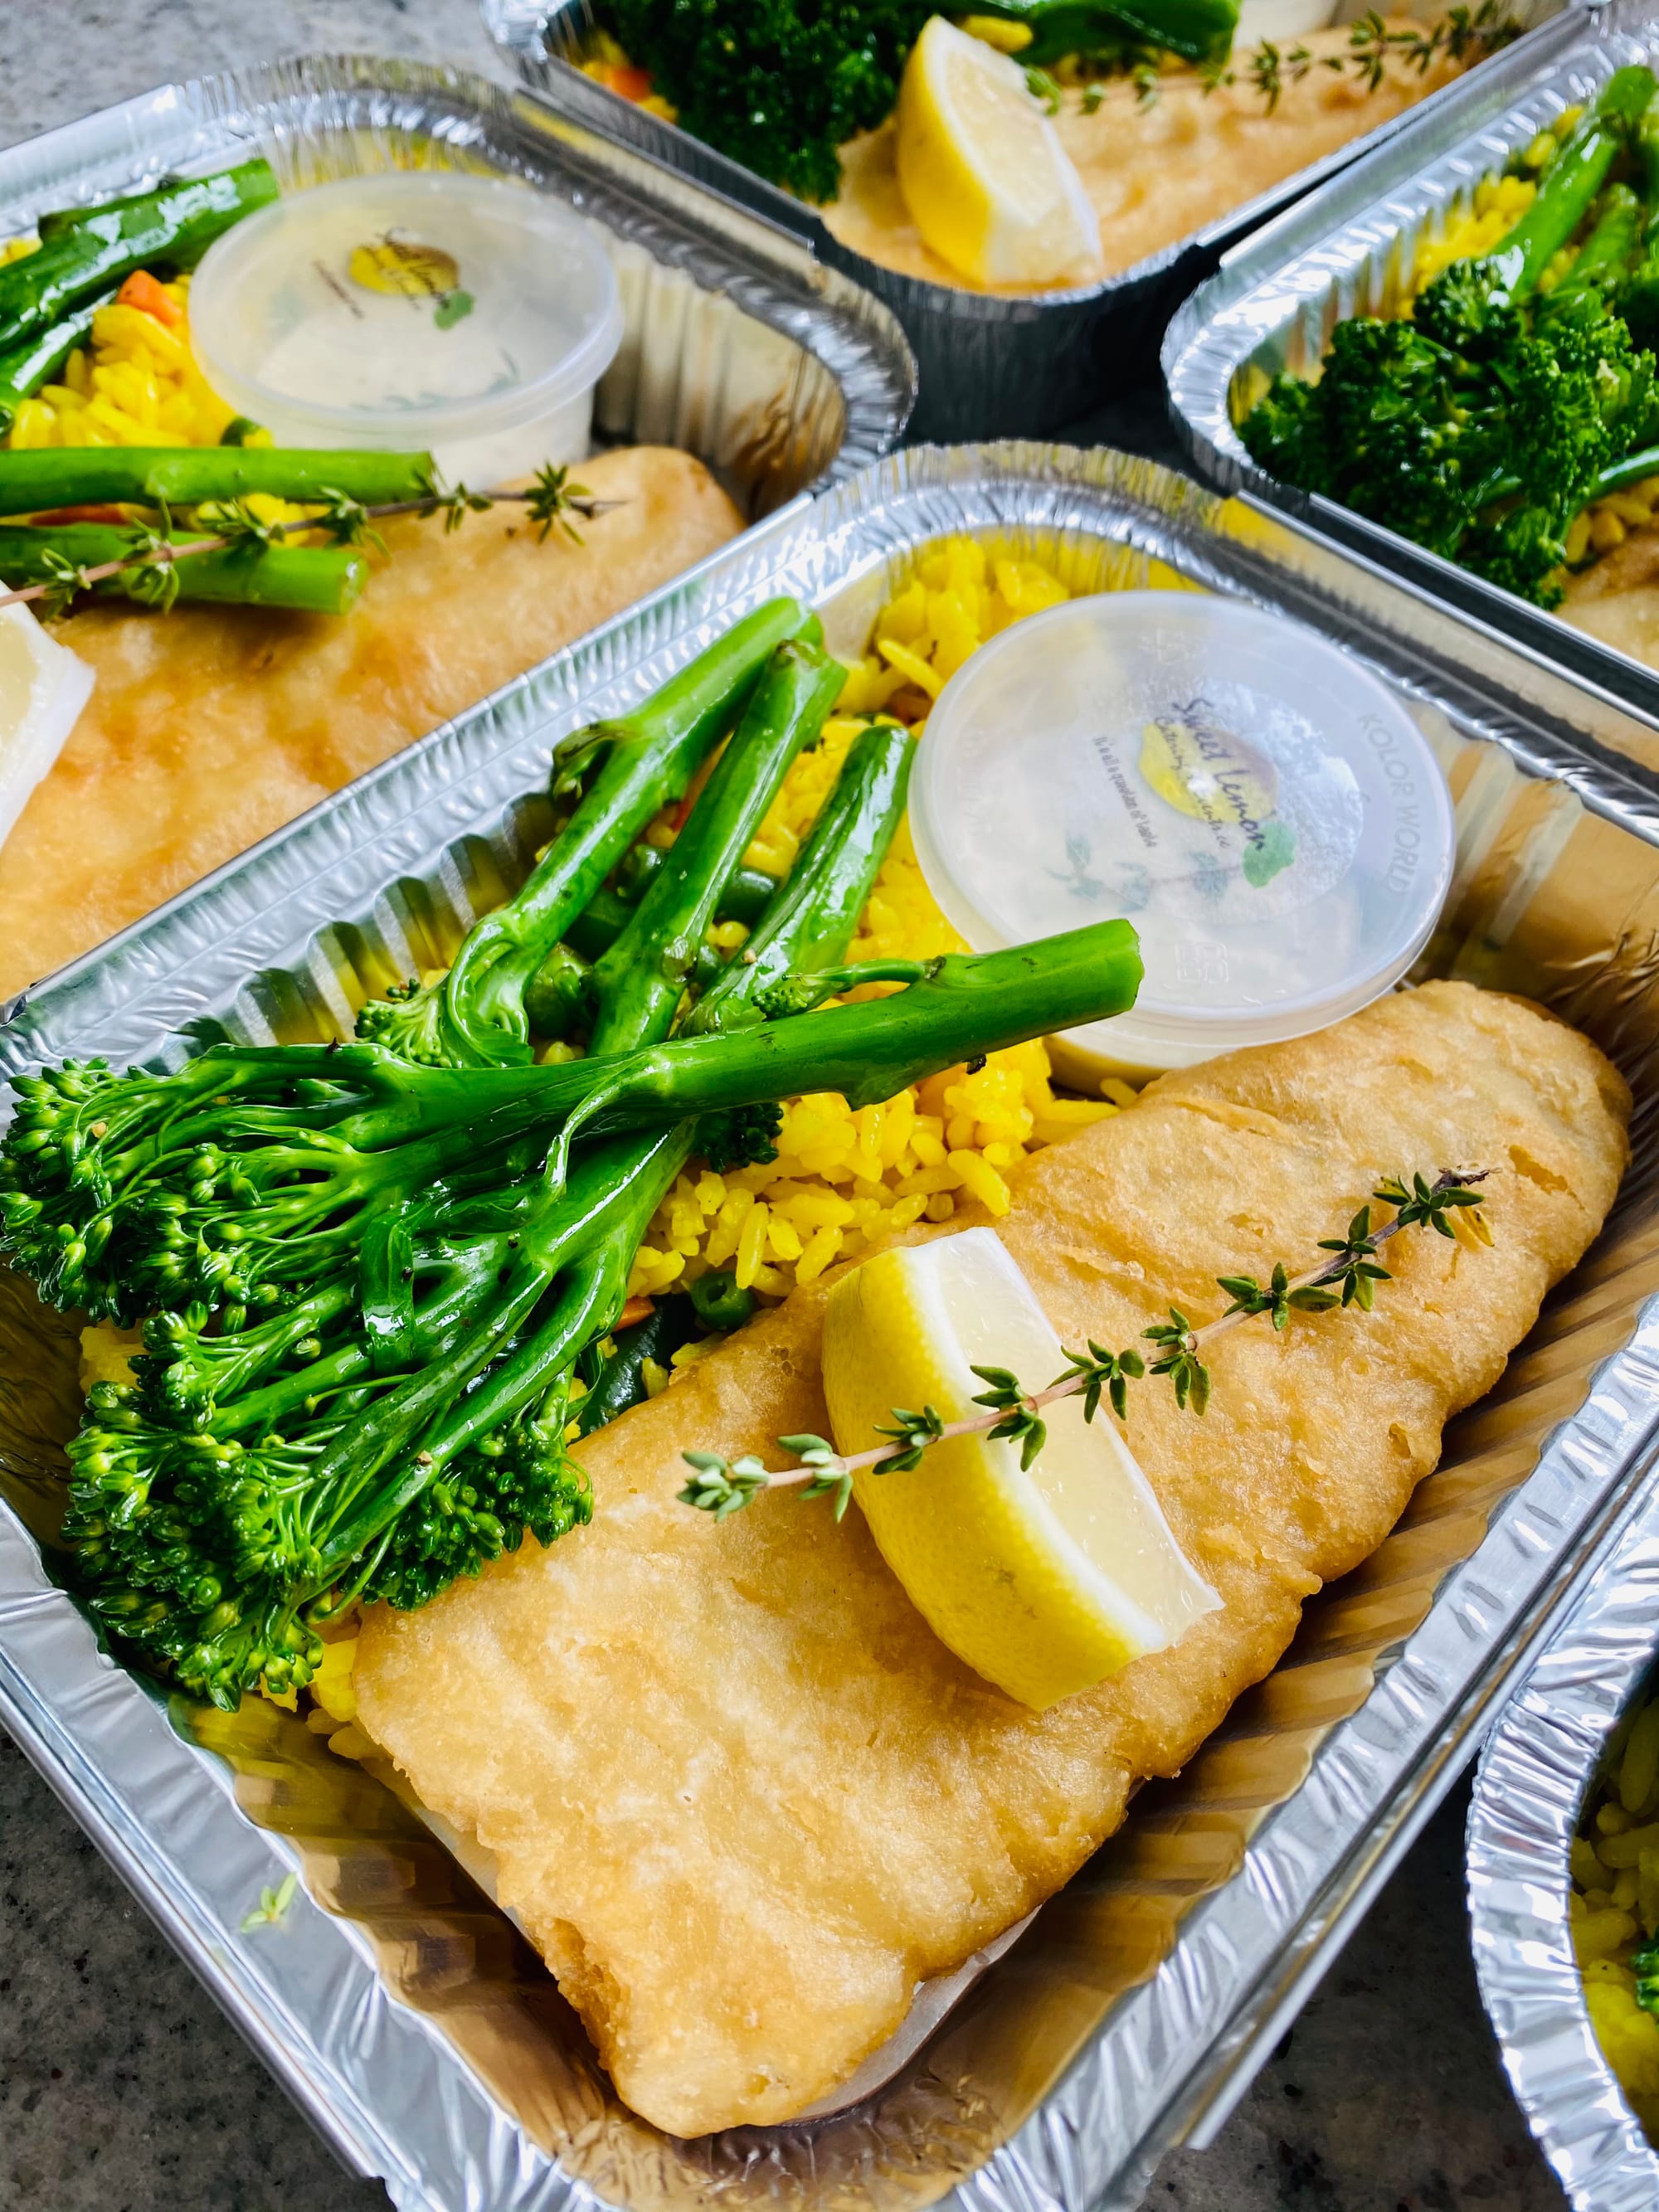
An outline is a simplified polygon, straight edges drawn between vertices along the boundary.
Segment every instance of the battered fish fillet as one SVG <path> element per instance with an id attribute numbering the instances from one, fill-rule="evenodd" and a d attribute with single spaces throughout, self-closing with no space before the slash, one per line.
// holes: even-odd
<path id="1" fill-rule="evenodd" d="M 999 1230 L 1066 1342 L 1128 1343 L 1172 1302 L 1200 1320 L 1224 1304 L 1213 1278 L 1310 1258 L 1386 1174 L 1486 1169 L 1491 1251 L 1416 1232 L 1393 1242 L 1376 1309 L 1239 1328 L 1216 1343 L 1211 1409 L 1200 1421 L 1150 1380 L 1133 1393 L 1129 1438 L 1187 1553 L 1225 1600 L 1178 1645 L 1040 1715 L 1014 1704 L 959 1664 L 914 1611 L 854 1511 L 838 1528 L 823 1508 L 781 1495 L 720 1525 L 676 1502 L 684 1445 L 779 1455 L 777 1434 L 826 1428 L 817 1356 L 827 1278 L 793 1297 L 586 1445 L 595 1520 L 549 1552 L 531 1546 L 421 1611 L 370 1617 L 355 1674 L 361 1717 L 429 1806 L 497 1855 L 501 1899 L 522 1916 L 630 2106 L 678 2136 L 787 2118 L 823 2097 L 901 2022 L 917 1980 L 947 1972 L 1059 1887 L 1117 1826 L 1138 1778 L 1174 1773 L 1290 1642 L 1305 1599 L 1378 1546 L 1439 1454 L 1443 1423 L 1492 1387 L 1550 1286 L 1576 1263 L 1608 1211 L 1626 1158 L 1627 1088 L 1585 1038 L 1521 1001 L 1438 983 L 1389 999 L 1317 1037 L 1243 1053 L 1158 1081 L 1132 1109 L 1030 1159 Z"/>
<path id="2" fill-rule="evenodd" d="M 739 534 L 743 518 L 700 462 L 677 449 L 632 448 L 591 460 L 579 474 L 597 497 L 626 502 L 581 527 L 581 545 L 556 532 L 539 545 L 520 510 L 506 507 L 469 517 L 456 536 L 411 518 L 383 526 L 391 561 L 378 567 L 356 610 L 344 618 L 244 608 L 180 605 L 165 618 L 112 605 L 96 605 L 57 625 L 52 633 L 95 669 L 95 690 L 56 768 L 33 795 L 0 855 L 0 998 L 60 966 Z"/>

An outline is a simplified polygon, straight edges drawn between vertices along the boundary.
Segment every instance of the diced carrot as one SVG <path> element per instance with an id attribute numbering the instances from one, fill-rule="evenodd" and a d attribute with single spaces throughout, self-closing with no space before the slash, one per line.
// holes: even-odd
<path id="1" fill-rule="evenodd" d="M 606 81 L 610 88 L 623 98 L 635 102 L 643 101 L 653 90 L 653 80 L 648 71 L 632 64 L 615 64 L 608 70 Z"/>
<path id="2" fill-rule="evenodd" d="M 654 1310 L 654 1302 L 651 1297 L 641 1295 L 629 1299 L 621 1311 L 614 1326 L 618 1328 L 632 1326 L 649 1317 Z"/>
<path id="3" fill-rule="evenodd" d="M 160 283 L 149 271 L 136 270 L 125 280 L 117 295 L 117 302 L 143 312 L 166 325 L 175 326 L 182 320 L 181 310 Z"/>

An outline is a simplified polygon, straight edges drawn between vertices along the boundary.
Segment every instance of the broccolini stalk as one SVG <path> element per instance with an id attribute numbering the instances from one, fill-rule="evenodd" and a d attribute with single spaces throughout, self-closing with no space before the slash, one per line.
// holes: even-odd
<path id="1" fill-rule="evenodd" d="M 738 867 L 799 751 L 817 741 L 825 717 L 845 681 L 846 671 L 814 643 L 797 638 L 778 647 L 764 668 L 732 738 L 660 870 L 655 874 L 623 930 L 595 965 L 592 979 L 599 1011 L 590 1037 L 590 1054 L 599 1058 L 667 1031 L 726 883 Z"/>
<path id="2" fill-rule="evenodd" d="M 1548 295 L 1547 307 L 1553 308 L 1567 296 L 1590 285 L 1605 285 L 1617 278 L 1637 253 L 1641 241 L 1644 212 L 1641 200 L 1628 186 L 1614 183 L 1602 194 L 1594 226 L 1556 289 Z"/>
<path id="3" fill-rule="evenodd" d="M 231 502 L 258 493 L 301 503 L 325 501 L 332 493 L 373 506 L 420 500 L 432 489 L 433 464 L 429 453 L 216 447 L 148 448 L 107 446 L 0 451 L 0 514 L 16 516 L 69 506 L 115 502 L 174 508 L 210 502 Z M 0 269 L 0 284 L 24 263 Z"/>
<path id="4" fill-rule="evenodd" d="M 0 348 L 7 348 L 55 321 L 90 295 L 116 285 L 137 270 L 158 265 L 192 268 L 210 243 L 247 215 L 278 196 L 276 176 L 264 160 L 258 159 L 201 179 L 173 183 L 87 212 L 67 227 L 57 227 L 36 251 L 0 268 Z"/>
<path id="5" fill-rule="evenodd" d="M 588 1075 L 587 1094 L 563 1123 L 550 1161 L 576 1139 L 630 1126 L 653 1126 L 677 1109 L 680 1115 L 728 1112 L 818 1091 L 838 1091 L 854 1108 L 880 1103 L 945 1067 L 1039 1036 L 1126 1012 L 1133 1004 L 1143 974 L 1136 933 L 1127 921 L 1113 921 L 990 954 L 941 956 L 924 964 L 921 978 L 889 997 L 823 1009 L 809 1018 L 780 1019 L 710 1036 L 685 1036 L 611 1061 L 572 1063 Z"/>
<path id="6" fill-rule="evenodd" d="M 914 740 L 898 726 L 875 726 L 861 732 L 850 747 L 834 791 L 825 801 L 786 883 L 743 949 L 743 958 L 727 964 L 693 1007 L 681 1034 L 691 1036 L 763 1019 L 757 1000 L 793 970 L 822 969 L 840 957 L 850 942 L 880 865 L 903 813 Z"/>
<path id="7" fill-rule="evenodd" d="M 1600 192 L 1615 159 L 1647 111 L 1659 87 L 1650 70 L 1632 65 L 1615 71 L 1544 174 L 1530 207 L 1501 241 L 1481 255 L 1454 263 L 1419 295 L 1413 313 L 1417 330 L 1454 351 L 1478 351 L 1513 328 L 1515 308 L 1532 295 L 1555 256 L 1567 245 Z"/>
<path id="8" fill-rule="evenodd" d="M 591 963 L 607 950 L 631 919 L 635 902 L 617 890 L 601 889 L 567 930 L 563 941 L 553 946 L 524 991 L 524 1012 L 532 1030 L 544 1037 L 561 1040 L 584 1024 L 593 1000 Z M 777 892 L 779 878 L 757 869 L 737 870 L 716 904 L 714 921 L 755 922 Z M 726 954 L 706 940 L 697 950 L 688 981 L 698 992 L 705 991 L 727 967 Z M 633 854 L 649 854 L 658 861 L 666 857 L 659 848 L 636 844 Z M 640 873 L 641 890 L 657 871 Z"/>
<path id="9" fill-rule="evenodd" d="M 514 899 L 474 925 L 442 984 L 370 1004 L 359 1016 L 358 1033 L 423 1062 L 456 1066 L 506 1065 L 530 1059 L 524 994 L 544 961 L 660 808 L 683 797 L 693 775 L 745 706 L 769 653 L 787 638 L 819 635 L 816 618 L 793 599 L 771 600 L 726 632 L 632 714 L 586 727 L 562 743 L 554 758 L 555 798 L 576 787 L 599 762 L 573 816 Z"/>
<path id="10" fill-rule="evenodd" d="M 244 1306 L 276 1284 L 301 1284 L 331 1267 L 380 1213 L 442 1181 L 459 1189 L 489 1183 L 498 1156 L 521 1138 L 548 1148 L 549 1185 L 558 1187 L 574 1141 L 764 1106 L 807 1091 L 837 1090 L 855 1107 L 880 1102 L 957 1061 L 1128 1009 L 1142 972 L 1133 927 L 1114 921 L 995 954 L 940 957 L 908 988 L 882 999 L 708 1035 L 682 1037 L 615 1057 L 526 1068 L 458 1071 L 414 1066 L 374 1048 L 216 1048 L 170 1077 L 75 1066 L 20 1083 L 21 1107 L 0 1147 L 0 1253 L 33 1278 L 49 1302 L 120 1316 L 191 1299 Z"/>
<path id="11" fill-rule="evenodd" d="M 0 352 L 0 435 L 10 429 L 22 399 L 34 395 L 46 384 L 53 380 L 74 349 L 87 338 L 95 312 L 115 299 L 113 289 L 95 295 L 83 305 Z"/>
<path id="12" fill-rule="evenodd" d="M 253 605 L 335 615 L 347 613 L 359 598 L 370 573 L 364 553 L 350 547 L 292 547 L 248 543 L 160 564 L 126 566 L 91 583 L 94 592 L 152 603 L 162 589 L 185 601 Z M 76 574 L 131 560 L 134 548 L 133 532 L 125 527 L 96 524 L 55 524 L 45 526 L 0 525 L 0 581 L 9 588 L 71 582 Z M 185 546 L 190 539 L 181 535 L 169 541 Z"/>

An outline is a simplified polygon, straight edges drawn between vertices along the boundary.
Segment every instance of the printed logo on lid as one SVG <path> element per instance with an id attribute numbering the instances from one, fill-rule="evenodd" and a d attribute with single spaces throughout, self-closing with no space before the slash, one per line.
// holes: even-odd
<path id="1" fill-rule="evenodd" d="M 440 331 L 451 328 L 473 310 L 474 300 L 461 286 L 459 265 L 454 257 L 444 249 L 407 239 L 390 229 L 374 242 L 357 245 L 349 254 L 348 267 L 350 280 L 363 289 L 383 296 L 401 297 L 414 302 L 434 302 L 433 326 Z"/>

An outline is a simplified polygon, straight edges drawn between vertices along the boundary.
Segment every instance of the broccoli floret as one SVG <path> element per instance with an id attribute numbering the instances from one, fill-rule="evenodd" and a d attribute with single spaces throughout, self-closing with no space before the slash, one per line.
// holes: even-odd
<path id="1" fill-rule="evenodd" d="M 360 1040 L 379 1045 L 416 1064 L 433 1066 L 457 1065 L 454 1044 L 447 1034 L 444 978 L 428 985 L 413 977 L 404 983 L 389 986 L 382 1000 L 368 1001 L 357 1016 L 356 1034 Z"/>
<path id="2" fill-rule="evenodd" d="M 632 59 L 650 72 L 655 89 L 672 102 L 682 126 L 759 175 L 812 203 L 833 202 L 842 187 L 840 147 L 891 114 L 908 52 L 935 8 L 927 0 L 823 0 L 807 8 L 790 0 L 614 0 L 613 28 Z M 1021 58 L 1042 64 L 1074 52 L 1165 47 L 1193 59 L 1211 60 L 1229 52 L 1238 15 L 1233 0 L 991 0 L 985 12 L 1018 22 L 1032 33 Z"/>
<path id="3" fill-rule="evenodd" d="M 782 1129 L 781 1110 L 775 1105 L 760 1105 L 702 1115 L 697 1121 L 694 1148 L 716 1173 L 724 1173 L 746 1165 L 768 1164 L 778 1158 L 776 1140 Z"/>
<path id="4" fill-rule="evenodd" d="M 1316 386 L 1282 371 L 1241 425 L 1240 434 L 1254 460 L 1272 476 L 1310 493 L 1334 495 L 1324 404 L 1317 399 Z"/>
<path id="5" fill-rule="evenodd" d="M 1480 337 L 1479 358 L 1441 342 L 1453 325 L 1449 311 L 1423 322 L 1426 292 L 1413 322 L 1356 318 L 1337 325 L 1320 380 L 1293 400 L 1282 378 L 1240 429 L 1247 447 L 1262 465 L 1305 489 L 1320 491 L 1541 606 L 1557 603 L 1567 528 L 1607 468 L 1656 436 L 1655 364 L 1595 287 L 1584 288 L 1544 315 L 1518 310 L 1490 317 Z"/>
<path id="6" fill-rule="evenodd" d="M 1613 164 L 1656 98 L 1652 72 L 1639 67 L 1618 70 L 1557 155 L 1522 221 L 1489 252 L 1451 264 L 1419 295 L 1408 321 L 1355 317 L 1337 325 L 1318 383 L 1297 386 L 1281 376 L 1239 428 L 1255 459 L 1286 482 L 1326 495 L 1540 605 L 1558 601 L 1568 527 L 1613 467 L 1656 436 L 1655 363 L 1607 301 L 1630 289 L 1621 277 L 1638 246 L 1639 204 L 1624 184 L 1609 185 L 1597 218 L 1556 295 L 1540 298 L 1539 285 L 1594 207 Z"/>

